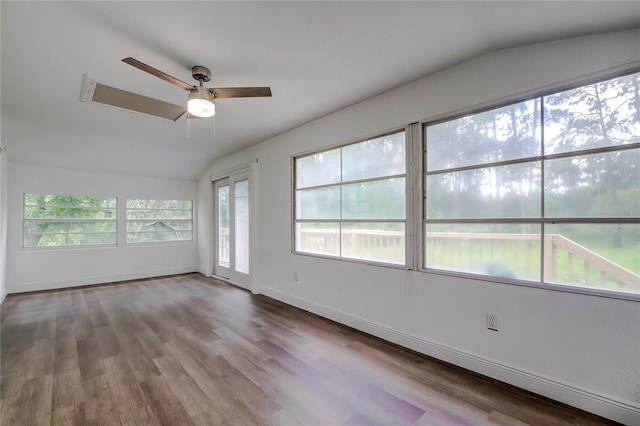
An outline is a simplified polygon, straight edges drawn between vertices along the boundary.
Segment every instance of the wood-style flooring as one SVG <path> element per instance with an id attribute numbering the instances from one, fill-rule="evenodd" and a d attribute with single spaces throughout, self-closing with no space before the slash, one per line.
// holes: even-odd
<path id="1" fill-rule="evenodd" d="M 401 424 L 432 425 L 598 425 L 612 422 L 449 365 L 443 364 L 287 305 L 198 274 L 183 275 L 100 286 L 8 296 L 1 306 L 1 425 L 8 425 L 301 425 L 392 425 Z"/>

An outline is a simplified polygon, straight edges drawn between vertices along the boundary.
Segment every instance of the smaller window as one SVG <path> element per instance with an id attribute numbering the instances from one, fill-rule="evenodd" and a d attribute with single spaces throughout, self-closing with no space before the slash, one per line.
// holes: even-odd
<path id="1" fill-rule="evenodd" d="M 295 210 L 294 227 L 295 231 L 294 252 L 397 265 L 406 265 L 406 133 L 402 131 L 360 142 L 349 144 L 333 149 L 295 158 L 295 182 L 294 190 Z"/>
<path id="2" fill-rule="evenodd" d="M 23 247 L 56 247 L 94 245 L 116 244 L 117 240 L 117 199 L 113 198 L 67 195 L 41 194 L 28 194 L 24 195 Z"/>
<path id="3" fill-rule="evenodd" d="M 126 215 L 127 221 L 126 243 L 133 243 L 162 242 L 169 241 L 193 241 L 192 201 L 127 199 Z"/>

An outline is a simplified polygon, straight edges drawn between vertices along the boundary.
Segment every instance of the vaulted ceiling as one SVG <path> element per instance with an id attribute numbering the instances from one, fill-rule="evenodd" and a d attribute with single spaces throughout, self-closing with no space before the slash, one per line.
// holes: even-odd
<path id="1" fill-rule="evenodd" d="M 640 27 L 640 7 L 637 1 L 537 2 L 401 2 L 397 1 L 353 2 L 308 1 L 302 2 L 54 2 L 1 2 L 1 131 L 10 162 L 85 169 L 141 175 L 197 179 L 213 160 L 240 150 L 326 114 L 489 51 L 561 38 Z M 213 75 L 208 87 L 271 86 L 273 98 L 216 100 L 216 119 L 170 121 L 79 100 L 83 74 L 106 84 L 179 105 L 185 105 L 187 92 L 121 62 L 130 56 L 192 84 L 191 67 L 198 64 L 211 68 Z"/>

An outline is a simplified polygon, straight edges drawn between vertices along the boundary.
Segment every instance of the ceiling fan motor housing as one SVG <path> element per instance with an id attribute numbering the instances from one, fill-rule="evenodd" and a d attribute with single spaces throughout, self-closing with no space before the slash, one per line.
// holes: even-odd
<path id="1" fill-rule="evenodd" d="M 202 66 L 196 66 L 192 67 L 192 75 L 195 80 L 202 82 L 209 82 L 211 78 L 211 72 L 209 68 Z"/>
<path id="2" fill-rule="evenodd" d="M 187 105 L 187 109 L 190 115 L 206 118 L 214 116 L 215 110 L 214 98 L 271 97 L 271 89 L 267 87 L 242 87 L 220 88 L 206 88 L 203 83 L 211 81 L 211 72 L 209 68 L 199 65 L 192 67 L 192 77 L 200 83 L 196 85 L 187 83 L 135 59 L 130 56 L 121 60 L 126 63 L 189 92 Z M 128 92 L 123 92 L 137 102 L 152 103 L 152 112 L 160 104 L 166 104 L 181 110 L 180 106 L 174 105 Z M 134 108 L 131 103 L 124 105 L 106 102 L 106 104 L 167 118 L 157 113 L 149 112 L 149 108 L 143 110 Z"/>

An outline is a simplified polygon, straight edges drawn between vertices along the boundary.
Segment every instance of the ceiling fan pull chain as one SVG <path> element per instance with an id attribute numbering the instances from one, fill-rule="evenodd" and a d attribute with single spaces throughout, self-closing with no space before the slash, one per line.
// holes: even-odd
<path id="1" fill-rule="evenodd" d="M 213 137 L 215 140 L 216 134 L 216 118 L 214 114 L 213 119 Z"/>
<path id="2" fill-rule="evenodd" d="M 190 138 L 190 115 L 191 114 L 187 113 L 187 136 L 189 140 Z"/>

